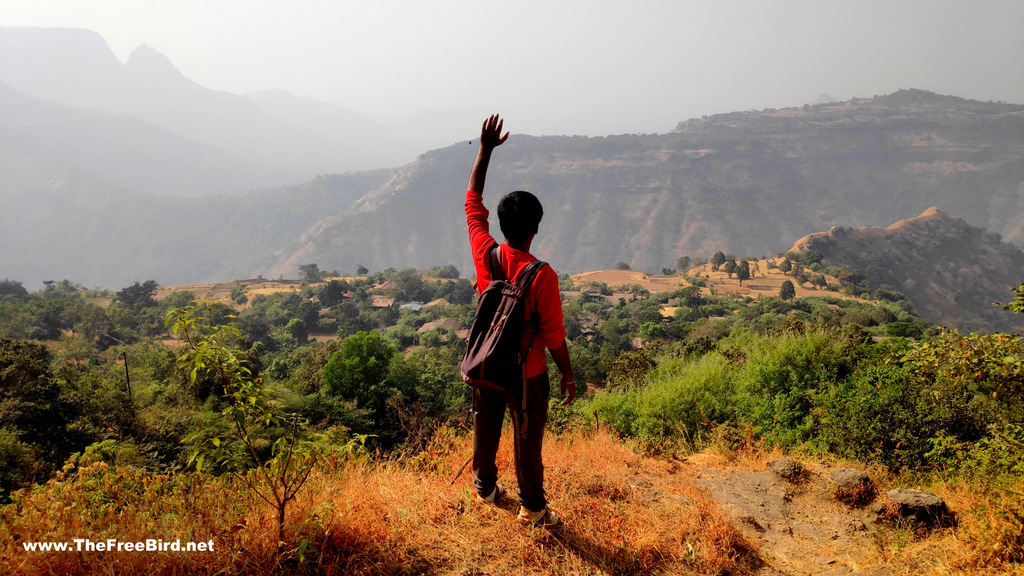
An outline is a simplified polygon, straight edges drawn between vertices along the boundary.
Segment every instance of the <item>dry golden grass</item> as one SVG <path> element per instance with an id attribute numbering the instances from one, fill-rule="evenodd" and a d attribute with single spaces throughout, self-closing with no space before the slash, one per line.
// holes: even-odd
<path id="1" fill-rule="evenodd" d="M 449 482 L 470 452 L 470 438 L 442 429 L 421 453 L 381 460 L 338 456 L 323 462 L 290 509 L 285 553 L 279 553 L 272 510 L 246 493 L 235 480 L 187 475 L 154 476 L 137 469 L 113 469 L 102 463 L 86 463 L 0 510 L 0 574 L 299 574 L 732 574 L 775 573 L 778 555 L 764 546 L 747 526 L 738 528 L 709 494 L 691 482 L 704 471 L 764 470 L 765 461 L 780 455 L 749 442 L 692 455 L 684 461 L 643 457 L 609 434 L 578 432 L 549 437 L 544 449 L 549 503 L 563 518 L 565 527 L 553 532 L 519 525 L 514 497 L 494 506 L 477 502 L 468 470 L 450 487 Z M 1015 574 L 1021 569 L 997 549 L 1012 543 L 1014 526 L 1010 518 L 1000 520 L 992 495 L 966 484 L 921 486 L 944 497 L 960 519 L 957 525 L 926 531 L 900 526 L 879 526 L 854 564 L 884 569 L 886 574 Z M 25 552 L 23 542 L 71 542 L 72 538 L 215 542 L 214 552 Z M 500 482 L 515 492 L 509 430 L 499 453 Z M 836 554 L 827 540 L 802 543 L 808 556 Z M 891 486 L 899 478 L 879 478 L 880 485 Z M 823 492 L 821 499 L 838 508 Z M 1010 534 L 1001 544 L 997 534 Z"/>
<path id="2" fill-rule="evenodd" d="M 310 481 L 289 513 L 289 552 L 279 556 L 271 511 L 245 494 L 235 482 L 185 475 L 152 477 L 138 470 L 111 470 L 104 463 L 86 464 L 4 509 L 0 533 L 0 571 L 19 574 L 181 574 L 315 572 L 331 574 L 604 574 L 644 574 L 654 572 L 697 574 L 745 573 L 758 564 L 756 551 L 705 493 L 693 487 L 671 464 L 639 456 L 606 434 L 552 437 L 545 450 L 550 505 L 563 516 L 565 527 L 555 532 L 525 527 L 516 522 L 514 498 L 492 507 L 476 501 L 469 472 L 462 475 L 453 487 L 448 483 L 470 450 L 468 438 L 441 432 L 424 452 L 403 459 L 380 461 L 341 458 L 327 462 Z M 70 542 L 74 539 L 137 541 L 148 539 L 215 541 L 214 553 L 131 552 L 24 552 L 22 542 Z M 502 483 L 514 488 L 510 444 L 503 444 L 499 457 Z M 306 563 L 297 562 L 300 546 Z"/>
<path id="3" fill-rule="evenodd" d="M 926 534 L 916 533 L 906 550 L 908 558 L 942 557 L 941 571 L 936 574 L 975 574 L 979 573 L 1024 574 L 1024 482 L 1024 478 L 1018 478 L 1015 484 L 1006 490 L 999 490 L 976 483 L 953 483 L 939 482 L 922 488 L 943 498 L 956 516 L 956 525 L 942 528 Z"/>

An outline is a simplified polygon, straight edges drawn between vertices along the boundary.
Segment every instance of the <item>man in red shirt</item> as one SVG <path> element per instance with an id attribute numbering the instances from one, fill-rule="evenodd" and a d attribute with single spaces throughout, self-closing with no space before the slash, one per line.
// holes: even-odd
<path id="1" fill-rule="evenodd" d="M 529 346 L 526 362 L 528 423 L 525 436 L 521 435 L 523 424 L 519 410 L 511 410 L 514 433 L 514 454 L 520 506 L 518 518 L 525 523 L 550 527 L 558 525 L 561 519 L 547 506 L 543 485 L 542 441 L 547 418 L 550 389 L 545 349 L 549 350 L 561 374 L 560 386 L 567 405 L 575 399 L 576 389 L 567 347 L 557 274 L 546 264 L 539 270 L 527 292 L 525 308 L 524 348 Z M 498 470 L 495 461 L 506 407 L 521 404 L 520 390 L 506 391 L 474 389 L 474 485 L 480 498 L 487 502 L 496 502 L 506 493 L 497 483 Z M 469 236 L 477 278 L 477 290 L 482 293 L 491 280 L 489 252 L 498 242 L 489 234 L 488 213 L 481 199 L 492 150 L 505 142 L 509 134 L 500 135 L 503 123 L 497 115 L 491 115 L 483 124 L 478 155 L 471 173 L 465 204 Z M 497 208 L 500 227 L 506 241 L 500 244 L 500 258 L 505 277 L 514 282 L 519 274 L 534 258 L 529 251 L 543 214 L 539 200 L 529 192 L 515 191 L 502 198 Z"/>

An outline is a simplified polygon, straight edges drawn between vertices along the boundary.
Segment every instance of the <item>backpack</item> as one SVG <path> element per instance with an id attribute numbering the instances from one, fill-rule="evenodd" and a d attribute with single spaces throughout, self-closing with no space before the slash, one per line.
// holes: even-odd
<path id="1" fill-rule="evenodd" d="M 475 388 L 505 390 L 522 382 L 525 388 L 525 363 L 527 350 L 522 349 L 522 334 L 525 322 L 525 296 L 537 273 L 546 262 L 536 260 L 527 265 L 520 273 L 516 283 L 509 282 L 506 278 L 500 262 L 500 247 L 496 244 L 490 251 L 491 282 L 480 296 L 475 316 L 471 325 L 461 369 L 464 382 Z M 531 333 L 530 345 L 533 337 Z"/>

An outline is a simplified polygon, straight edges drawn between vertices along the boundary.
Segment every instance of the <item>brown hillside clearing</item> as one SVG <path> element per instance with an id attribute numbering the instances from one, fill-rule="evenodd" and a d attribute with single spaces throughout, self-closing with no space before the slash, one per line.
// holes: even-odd
<path id="1" fill-rule="evenodd" d="M 782 285 L 787 280 L 793 281 L 797 297 L 820 296 L 859 300 L 860 298 L 796 283 L 795 279 L 784 274 L 776 268 L 768 268 L 769 260 L 751 261 L 752 266 L 756 263 L 758 270 L 753 277 L 745 281 L 742 286 L 735 277 L 730 277 L 723 270 L 713 271 L 710 264 L 706 264 L 686 270 L 686 275 L 704 278 L 709 288 L 719 295 L 732 294 L 757 298 L 777 297 Z M 601 270 L 577 274 L 571 277 L 577 286 L 585 286 L 591 282 L 603 282 L 613 288 L 625 285 L 639 285 L 653 293 L 675 291 L 691 285 L 686 279 L 679 275 L 670 276 L 656 275 L 627 270 Z M 830 283 L 839 283 L 837 278 L 825 275 L 826 281 Z"/>
<path id="2" fill-rule="evenodd" d="M 235 304 L 230 297 L 231 291 L 240 285 L 245 290 L 245 294 L 250 301 L 257 294 L 267 295 L 282 292 L 298 292 L 303 284 L 300 280 L 269 280 L 258 279 L 254 280 L 242 280 L 164 287 L 158 287 L 154 298 L 159 301 L 164 299 L 173 292 L 190 291 L 194 293 L 197 299 L 220 302 L 240 310 L 248 309 L 248 303 L 240 306 Z M 341 280 L 352 281 L 360 277 L 329 277 L 318 283 L 306 284 L 313 287 L 332 280 Z"/>

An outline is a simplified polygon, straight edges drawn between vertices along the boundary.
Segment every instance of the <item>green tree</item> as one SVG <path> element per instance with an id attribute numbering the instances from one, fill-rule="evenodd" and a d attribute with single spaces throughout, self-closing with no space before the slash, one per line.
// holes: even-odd
<path id="1" fill-rule="evenodd" d="M 619 354 L 611 364 L 608 374 L 608 384 L 613 389 L 623 389 L 640 387 L 647 382 L 648 374 L 657 364 L 644 349 L 634 351 L 629 351 Z"/>
<path id="2" fill-rule="evenodd" d="M 21 308 L 31 326 L 22 336 L 42 340 L 58 340 L 64 331 L 72 331 L 82 322 L 83 316 L 87 314 L 87 310 L 94 306 L 85 303 L 77 292 L 67 293 L 52 289 L 42 294 L 33 294 Z"/>
<path id="3" fill-rule="evenodd" d="M 432 270 L 433 275 L 438 278 L 447 279 L 457 279 L 461 276 L 459 271 L 453 264 L 437 267 Z"/>
<path id="4" fill-rule="evenodd" d="M 343 302 L 345 293 L 352 289 L 348 282 L 341 280 L 332 280 L 318 287 L 316 293 L 321 305 L 328 308 L 335 306 Z"/>
<path id="5" fill-rule="evenodd" d="M 667 331 L 663 324 L 659 322 L 645 322 L 640 327 L 638 331 L 638 335 L 644 343 L 649 342 L 654 340 L 663 338 L 667 335 Z"/>
<path id="6" fill-rule="evenodd" d="M 126 287 L 116 293 L 114 301 L 119 302 L 131 307 L 148 307 L 155 306 L 157 303 L 153 297 L 159 284 L 154 280 L 148 280 L 142 283 L 136 282 L 131 286 Z"/>
<path id="7" fill-rule="evenodd" d="M 0 503 L 6 502 L 8 495 L 11 490 L 19 488 L 28 483 L 27 481 L 31 476 L 33 461 L 31 447 L 20 441 L 17 432 L 6 428 L 0 428 Z"/>
<path id="8" fill-rule="evenodd" d="M 357 266 L 356 273 L 359 276 L 364 276 L 368 274 L 370 270 L 361 264 Z"/>
<path id="9" fill-rule="evenodd" d="M 20 441 L 39 446 L 46 460 L 55 461 L 62 457 L 66 436 L 66 417 L 59 384 L 54 378 L 50 370 L 51 356 L 47 348 L 42 343 L 0 337 L 0 422 L 5 427 L 11 427 L 18 432 Z"/>
<path id="10" fill-rule="evenodd" d="M 786 275 L 792 268 L 792 262 L 787 256 L 782 262 L 778 264 L 778 269 Z"/>
<path id="11" fill-rule="evenodd" d="M 193 291 L 185 290 L 171 292 L 163 299 L 162 303 L 168 310 L 176 308 L 181 308 L 187 306 L 197 298 L 196 294 Z"/>
<path id="12" fill-rule="evenodd" d="M 454 281 L 450 280 L 443 282 L 439 282 L 435 294 L 438 298 L 443 298 L 453 305 L 464 305 L 471 304 L 476 295 L 475 287 L 466 279 L 460 279 Z"/>
<path id="13" fill-rule="evenodd" d="M 289 333 L 299 344 L 304 344 L 308 338 L 308 331 L 306 323 L 301 318 L 292 318 L 285 327 L 285 331 Z"/>
<path id="14" fill-rule="evenodd" d="M 621 262 L 616 263 L 614 267 L 617 270 L 631 270 L 631 268 L 629 264 L 625 262 L 619 261 Z"/>
<path id="15" fill-rule="evenodd" d="M 737 264 L 734 258 L 728 258 L 724 264 L 724 271 L 726 272 L 727 276 L 731 278 L 732 274 L 736 271 Z"/>
<path id="16" fill-rule="evenodd" d="M 1018 287 L 1012 290 L 1014 297 L 1009 304 L 1005 304 L 997 303 L 996 305 L 1000 306 L 1005 310 L 1013 311 L 1016 314 L 1024 313 L 1024 283 L 1021 283 Z"/>
<path id="17" fill-rule="evenodd" d="M 750 265 L 749 261 L 744 259 L 737 265 L 735 272 L 741 286 L 744 280 L 748 280 L 751 276 L 751 272 Z"/>
<path id="18" fill-rule="evenodd" d="M 229 403 L 223 414 L 234 432 L 235 438 L 244 447 L 241 453 L 233 451 L 234 443 L 225 441 L 218 432 L 200 431 L 190 436 L 186 441 L 201 442 L 202 448 L 191 456 L 190 463 L 201 473 L 207 456 L 226 467 L 256 495 L 275 509 L 277 516 L 279 551 L 283 550 L 286 512 L 288 504 L 295 499 L 322 453 L 321 437 L 311 433 L 305 421 L 297 416 L 281 414 L 273 402 L 260 374 L 250 371 L 245 353 L 237 347 L 240 332 L 232 325 L 212 325 L 205 322 L 208 313 L 200 301 L 194 305 L 170 311 L 165 322 L 172 332 L 186 341 L 186 351 L 178 360 L 179 366 L 188 371 L 190 380 L 194 383 L 201 374 L 211 375 L 219 382 Z M 285 431 L 265 450 L 260 436 L 275 430 Z"/>
<path id="19" fill-rule="evenodd" d="M 400 286 L 399 294 L 397 295 L 400 300 L 425 302 L 430 300 L 432 295 L 432 291 L 424 282 L 420 274 L 415 269 L 407 268 L 397 273 L 396 280 Z"/>
<path id="20" fill-rule="evenodd" d="M 795 288 L 793 282 L 789 280 L 783 282 L 780 288 L 779 296 L 782 300 L 786 301 L 791 300 L 796 296 Z"/>
<path id="21" fill-rule="evenodd" d="M 923 337 L 924 333 L 923 329 L 919 326 L 909 322 L 898 321 L 886 324 L 886 335 L 894 337 L 913 338 L 918 339 Z"/>
<path id="22" fill-rule="evenodd" d="M 10 280 L 6 278 L 0 282 L 0 302 L 6 301 L 25 302 L 30 295 L 21 282 Z"/>
<path id="23" fill-rule="evenodd" d="M 678 258 L 676 264 L 676 268 L 680 271 L 684 272 L 688 270 L 691 266 L 691 258 L 685 255 Z"/>
<path id="24" fill-rule="evenodd" d="M 306 327 L 316 326 L 319 319 L 319 308 L 312 300 L 306 299 L 302 299 L 295 307 L 294 311 L 295 317 L 303 321 Z"/>
<path id="25" fill-rule="evenodd" d="M 386 399 L 399 391 L 389 386 L 387 380 L 391 361 L 396 352 L 395 347 L 379 335 L 375 329 L 367 333 L 361 331 L 344 339 L 341 350 L 333 355 L 324 367 L 322 373 L 325 386 L 328 392 L 345 399 L 356 400 L 359 407 L 371 410 L 379 418 L 383 416 Z"/>
<path id="26" fill-rule="evenodd" d="M 316 283 L 321 281 L 325 275 L 324 271 L 320 270 L 318 264 L 314 263 L 304 264 L 299 266 L 300 279 L 311 284 Z"/>
<path id="27" fill-rule="evenodd" d="M 230 293 L 230 297 L 232 301 L 239 305 L 243 305 L 248 301 L 248 297 L 246 295 L 244 286 L 239 285 L 232 288 Z"/>
<path id="28" fill-rule="evenodd" d="M 718 270 L 726 261 L 726 256 L 722 251 L 717 251 L 712 257 L 710 262 L 714 271 L 718 271 Z"/>

